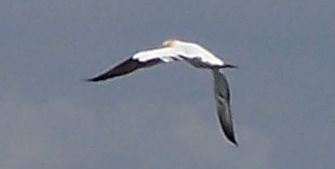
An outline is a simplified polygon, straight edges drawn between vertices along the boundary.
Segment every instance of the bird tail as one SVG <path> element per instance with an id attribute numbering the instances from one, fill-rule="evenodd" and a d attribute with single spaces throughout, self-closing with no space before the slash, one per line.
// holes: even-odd
<path id="1" fill-rule="evenodd" d="M 219 68 L 235 68 L 235 69 L 239 67 L 237 65 L 229 64 L 224 64 L 224 65 Z"/>

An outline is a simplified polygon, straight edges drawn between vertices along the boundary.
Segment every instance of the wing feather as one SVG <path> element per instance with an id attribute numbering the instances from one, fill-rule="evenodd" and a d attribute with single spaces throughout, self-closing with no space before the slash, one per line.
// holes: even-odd
<path id="1" fill-rule="evenodd" d="M 150 67 L 157 64 L 165 62 L 166 63 L 168 62 L 180 60 L 179 56 L 174 53 L 173 51 L 168 48 L 159 48 L 161 49 L 156 49 L 145 51 L 140 52 L 136 54 L 132 57 L 113 67 L 108 69 L 108 70 L 101 73 L 92 78 L 88 79 L 88 81 L 96 82 L 105 80 L 131 73 L 132 72 L 138 69 L 143 68 Z"/>
<path id="2" fill-rule="evenodd" d="M 203 68 L 214 68 L 219 66 L 223 64 L 223 62 L 215 57 L 209 52 L 197 46 L 192 45 L 188 46 L 165 47 L 143 51 L 136 53 L 135 55 L 119 64 L 114 67 L 110 68 L 106 71 L 101 73 L 94 77 L 87 80 L 93 82 L 105 80 L 130 73 L 138 69 L 152 66 L 161 63 L 167 63 L 171 62 L 184 60 L 192 65 L 196 67 Z"/>
<path id="3" fill-rule="evenodd" d="M 235 138 L 233 126 L 233 122 L 231 113 L 230 104 L 230 93 L 227 79 L 224 75 L 224 74 L 220 73 L 218 69 L 213 69 L 212 74 L 213 72 L 214 84 L 214 88 L 215 96 L 217 107 L 217 113 L 221 127 L 228 140 L 232 142 L 233 144 L 238 145 L 238 144 Z"/>

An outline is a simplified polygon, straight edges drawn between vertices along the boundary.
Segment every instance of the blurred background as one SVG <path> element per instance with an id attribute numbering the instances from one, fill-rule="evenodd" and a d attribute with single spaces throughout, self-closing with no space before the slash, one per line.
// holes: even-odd
<path id="1" fill-rule="evenodd" d="M 190 168 L 195 169 L 211 168 L 240 169 L 333 168 L 335 152 L 335 79 L 334 75 L 335 51 L 335 1 L 331 0 L 252 0 L 168 0 L 99 0 L 95 1 L 81 0 L 0 0 L 0 169 L 30 169 L 92 169 L 127 168 L 150 169 Z M 129 57 L 139 50 L 157 47 L 168 37 L 197 42 L 204 45 L 228 63 L 237 64 L 239 69 L 225 71 L 229 79 L 232 96 L 232 108 L 237 138 L 240 146 L 236 148 L 228 143 L 221 134 L 216 115 L 212 80 L 209 71 L 196 69 L 182 62 L 158 66 L 101 84 L 88 83 L 83 80 Z"/>

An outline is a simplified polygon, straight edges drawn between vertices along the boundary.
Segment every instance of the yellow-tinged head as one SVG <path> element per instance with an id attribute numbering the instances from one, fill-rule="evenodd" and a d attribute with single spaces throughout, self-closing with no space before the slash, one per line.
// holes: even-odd
<path id="1" fill-rule="evenodd" d="M 174 46 L 177 41 L 177 39 L 169 39 L 165 41 L 162 43 L 163 48 L 164 47 L 169 47 Z"/>

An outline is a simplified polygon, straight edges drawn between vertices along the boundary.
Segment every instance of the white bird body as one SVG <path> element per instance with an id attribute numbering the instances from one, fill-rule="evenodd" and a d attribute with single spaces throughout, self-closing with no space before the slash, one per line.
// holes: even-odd
<path id="1" fill-rule="evenodd" d="M 193 43 L 176 40 L 168 40 L 163 43 L 163 47 L 161 48 L 144 51 L 137 53 L 131 58 L 139 60 L 141 62 L 145 62 L 153 59 L 157 59 L 158 58 L 167 63 L 173 61 L 177 61 L 186 59 L 192 62 L 192 60 L 199 60 L 204 64 L 205 64 L 209 67 L 217 66 L 219 67 L 224 65 L 224 62 L 220 59 L 215 56 L 210 52 L 197 44 Z"/>
<path id="2" fill-rule="evenodd" d="M 93 82 L 105 80 L 124 75 L 132 72 L 139 69 L 152 66 L 161 63 L 167 63 L 175 61 L 185 61 L 198 68 L 211 69 L 213 74 L 214 82 L 215 96 L 217 104 L 217 110 L 220 124 L 222 128 L 224 133 L 231 142 L 237 145 L 234 134 L 233 128 L 233 124 L 231 116 L 230 107 L 230 99 L 228 83 L 226 77 L 221 73 L 219 71 L 220 68 L 235 68 L 235 65 L 225 64 L 221 59 L 217 57 L 208 50 L 203 47 L 199 45 L 194 43 L 177 40 L 168 40 L 163 42 L 162 47 L 156 49 L 152 49 L 138 52 L 127 60 L 88 80 Z"/>

